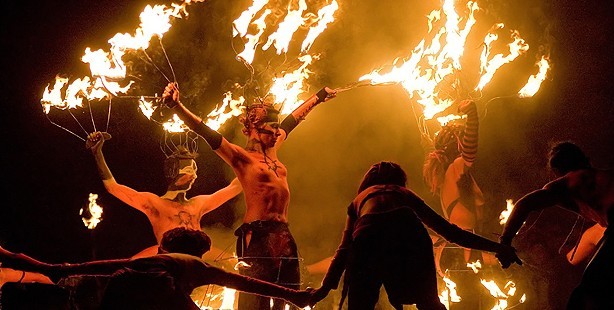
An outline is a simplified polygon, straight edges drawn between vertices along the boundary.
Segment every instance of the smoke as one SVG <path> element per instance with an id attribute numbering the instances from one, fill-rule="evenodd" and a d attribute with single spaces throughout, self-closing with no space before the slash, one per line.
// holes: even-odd
<path id="1" fill-rule="evenodd" d="M 431 195 L 423 184 L 421 170 L 424 159 L 417 122 L 412 111 L 412 105 L 420 112 L 418 105 L 398 85 L 359 88 L 338 94 L 337 98 L 320 105 L 290 135 L 279 153 L 280 160 L 286 165 L 291 193 L 289 216 L 290 225 L 306 264 L 318 261 L 333 254 L 341 236 L 349 202 L 354 198 L 360 180 L 367 169 L 375 162 L 387 160 L 399 163 L 408 173 L 408 185 L 422 197 L 436 210 L 440 210 L 437 199 Z M 254 73 L 233 57 L 244 47 L 240 39 L 231 37 L 232 22 L 252 1 L 211 1 L 192 5 L 188 19 L 178 20 L 163 40 L 163 44 L 149 52 L 156 63 L 165 64 L 164 46 L 180 86 L 184 103 L 201 115 L 206 115 L 221 99 L 223 93 L 238 84 L 247 86 L 245 96 L 265 91 L 272 76 L 291 65 L 298 54 L 300 40 L 291 44 L 289 54 L 280 56 L 271 51 L 259 51 L 253 65 Z M 414 1 L 395 1 L 384 6 L 368 1 L 342 1 L 336 20 L 315 42 L 312 51 L 321 55 L 311 70 L 315 72 L 310 80 L 310 94 L 325 86 L 335 88 L 357 81 L 361 75 L 391 63 L 396 57 L 406 57 L 427 32 L 426 14 L 438 7 L 439 3 L 418 3 Z M 533 154 L 536 143 L 524 142 L 529 139 L 516 123 L 503 121 L 505 109 L 514 109 L 523 123 L 529 111 L 516 100 L 500 100 L 489 103 L 491 116 L 482 122 L 477 178 L 487 183 L 484 190 L 495 191 L 499 182 L 510 179 L 509 169 L 495 163 L 502 158 L 501 153 L 513 147 L 525 154 Z M 540 52 L 550 51 L 551 36 L 547 9 L 538 4 L 522 7 L 502 2 L 489 1 L 483 4 L 474 35 L 469 38 L 466 63 L 474 66 L 479 50 L 480 40 L 494 22 L 506 21 L 511 29 L 519 29 L 529 44 L 542 45 Z M 506 79 L 496 77 L 482 96 L 486 99 L 512 93 L 532 71 L 533 57 L 526 57 L 503 74 Z M 209 168 L 205 173 L 205 184 L 196 185 L 192 192 L 210 192 L 225 185 L 232 178 L 230 169 L 216 167 L 224 164 L 204 145 L 199 149 L 207 155 L 199 157 Z M 205 217 L 204 224 L 223 227 L 221 231 L 230 230 L 240 224 L 244 212 L 244 201 L 239 197 Z M 135 75 L 155 83 L 160 93 L 165 82 L 157 71 L 148 66 L 135 68 Z M 227 139 L 239 145 L 245 144 L 236 121 L 220 129 Z M 526 189 L 504 182 L 505 194 L 489 195 L 504 209 L 506 199 Z M 162 70 L 170 77 L 171 67 L 163 64 Z M 538 164 L 534 158 L 527 155 L 526 162 Z M 484 100 L 477 103 L 484 112 L 486 105 Z M 472 73 L 464 72 L 463 78 L 472 78 Z M 535 180 L 544 179 L 538 172 Z M 500 210 L 492 211 L 494 219 Z"/>

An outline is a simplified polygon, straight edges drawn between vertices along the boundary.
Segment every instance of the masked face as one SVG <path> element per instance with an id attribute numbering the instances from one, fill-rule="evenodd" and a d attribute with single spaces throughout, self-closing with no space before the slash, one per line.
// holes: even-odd
<path id="1" fill-rule="evenodd" d="M 266 147 L 273 147 L 276 143 L 279 136 L 280 136 L 279 123 L 275 122 L 270 122 L 263 124 L 265 125 L 255 129 L 257 131 L 259 139 Z"/>
<path id="2" fill-rule="evenodd" d="M 197 177 L 197 167 L 196 162 L 192 159 L 174 159 L 173 161 L 174 163 L 167 172 L 167 177 L 172 180 L 169 185 L 169 189 L 176 190 L 181 190 L 186 191 L 190 189 L 194 182 Z"/>

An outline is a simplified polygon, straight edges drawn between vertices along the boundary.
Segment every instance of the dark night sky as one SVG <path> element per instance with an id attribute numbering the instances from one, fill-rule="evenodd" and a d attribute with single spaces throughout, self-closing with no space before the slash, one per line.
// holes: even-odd
<path id="1" fill-rule="evenodd" d="M 76 77 L 88 72 L 79 59 L 87 45 L 107 49 L 106 40 L 118 32 L 133 32 L 138 14 L 147 2 L 107 0 L 25 2 L 11 0 L 3 10 L 2 27 L 2 161 L 2 203 L 0 207 L 0 244 L 11 250 L 25 252 L 43 260 L 76 262 L 96 258 L 126 257 L 155 242 L 146 217 L 105 193 L 91 156 L 79 140 L 48 122 L 38 104 L 44 87 L 59 73 Z M 534 54 L 539 44 L 550 44 L 553 70 L 536 97 L 523 100 L 504 98 L 490 101 L 487 116 L 481 123 L 480 154 L 476 176 L 487 195 L 497 206 L 503 207 L 505 198 L 516 198 L 546 182 L 545 157 L 549 142 L 571 138 L 585 149 L 597 167 L 613 167 L 614 155 L 613 55 L 614 8 L 611 1 L 527 0 L 509 2 L 492 0 L 484 3 L 478 38 L 497 20 L 520 30 L 533 49 L 495 77 L 478 103 L 483 113 L 487 99 L 514 94 L 533 71 Z M 377 160 L 397 160 L 409 173 L 409 185 L 430 203 L 437 202 L 427 192 L 421 180 L 422 151 L 408 96 L 398 87 L 362 87 L 339 95 L 334 101 L 318 107 L 292 135 L 279 155 L 288 168 L 292 195 L 290 221 L 305 260 L 310 263 L 333 253 L 341 232 L 347 203 L 353 196 L 364 171 Z M 315 43 L 313 50 L 324 52 L 310 82 L 313 92 L 325 85 L 338 87 L 355 80 L 361 75 L 407 53 L 425 33 L 425 15 L 433 8 L 417 1 L 390 1 L 383 7 L 380 1 L 342 1 L 338 19 Z M 193 104 L 207 111 L 221 98 L 223 86 L 246 78 L 246 70 L 233 59 L 230 24 L 250 2 L 210 0 L 193 6 L 189 20 L 178 22 L 164 40 L 180 83 L 185 84 Z M 139 190 L 163 194 L 165 186 L 161 168 L 163 155 L 159 148 L 160 128 L 140 116 L 135 101 L 114 101 L 109 130 L 114 138 L 105 145 L 106 159 L 117 181 Z M 225 185 L 232 178 L 231 171 L 201 142 L 199 161 L 199 178 L 191 194 L 210 193 Z M 220 247 L 227 247 L 232 241 L 231 231 L 242 216 L 243 197 L 229 203 L 206 219 Z M 78 214 L 90 192 L 98 193 L 106 216 L 95 232 L 86 230 Z M 242 145 L 244 141 L 235 125 L 221 130 L 228 139 Z M 142 85 L 149 95 L 163 90 L 164 82 L 148 81 Z M 50 115 L 59 124 L 73 124 L 64 113 Z M 98 109 L 99 123 L 104 124 L 104 109 Z M 479 42 L 468 50 L 476 56 Z"/>

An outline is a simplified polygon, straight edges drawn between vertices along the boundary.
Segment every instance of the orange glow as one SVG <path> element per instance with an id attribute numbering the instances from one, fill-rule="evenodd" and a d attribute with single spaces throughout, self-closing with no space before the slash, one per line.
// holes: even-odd
<path id="1" fill-rule="evenodd" d="M 528 81 L 526 85 L 518 92 L 519 97 L 522 98 L 532 97 L 539 89 L 542 83 L 545 79 L 550 66 L 547 56 L 543 56 L 536 64 L 539 69 L 538 73 L 530 76 Z"/>
<path id="2" fill-rule="evenodd" d="M 80 209 L 79 213 L 82 217 L 82 220 L 85 226 L 90 230 L 95 229 L 102 219 L 103 210 L 102 207 L 97 204 L 98 195 L 96 194 L 90 193 L 88 198 L 89 202 L 88 207 Z M 85 218 L 84 213 L 90 216 Z"/>
<path id="3" fill-rule="evenodd" d="M 500 224 L 503 225 L 506 223 L 514 207 L 513 200 L 511 199 L 507 199 L 506 202 L 507 205 L 505 210 L 502 211 L 499 217 L 500 221 Z"/>

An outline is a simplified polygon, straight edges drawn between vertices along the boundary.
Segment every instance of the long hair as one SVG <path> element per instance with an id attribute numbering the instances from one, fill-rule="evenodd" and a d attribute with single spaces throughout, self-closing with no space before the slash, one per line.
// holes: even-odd
<path id="1" fill-rule="evenodd" d="M 549 166 L 553 173 L 558 176 L 562 176 L 572 171 L 590 168 L 591 166 L 589 159 L 577 145 L 569 141 L 565 141 L 563 142 L 559 142 L 552 146 L 548 154 L 549 162 Z"/>
<path id="2" fill-rule="evenodd" d="M 387 184 L 402 186 L 406 185 L 407 178 L 406 174 L 402 168 L 397 164 L 392 162 L 382 161 L 371 166 L 370 168 L 364 176 L 359 187 L 358 194 L 370 186 Z"/>
<path id="3" fill-rule="evenodd" d="M 425 182 L 433 194 L 438 193 L 439 189 L 443 183 L 445 176 L 445 172 L 449 166 L 460 153 L 459 146 L 463 133 L 463 125 L 451 125 L 444 126 L 434 139 L 434 144 L 435 150 L 426 155 L 425 162 L 423 168 L 423 177 Z"/>

